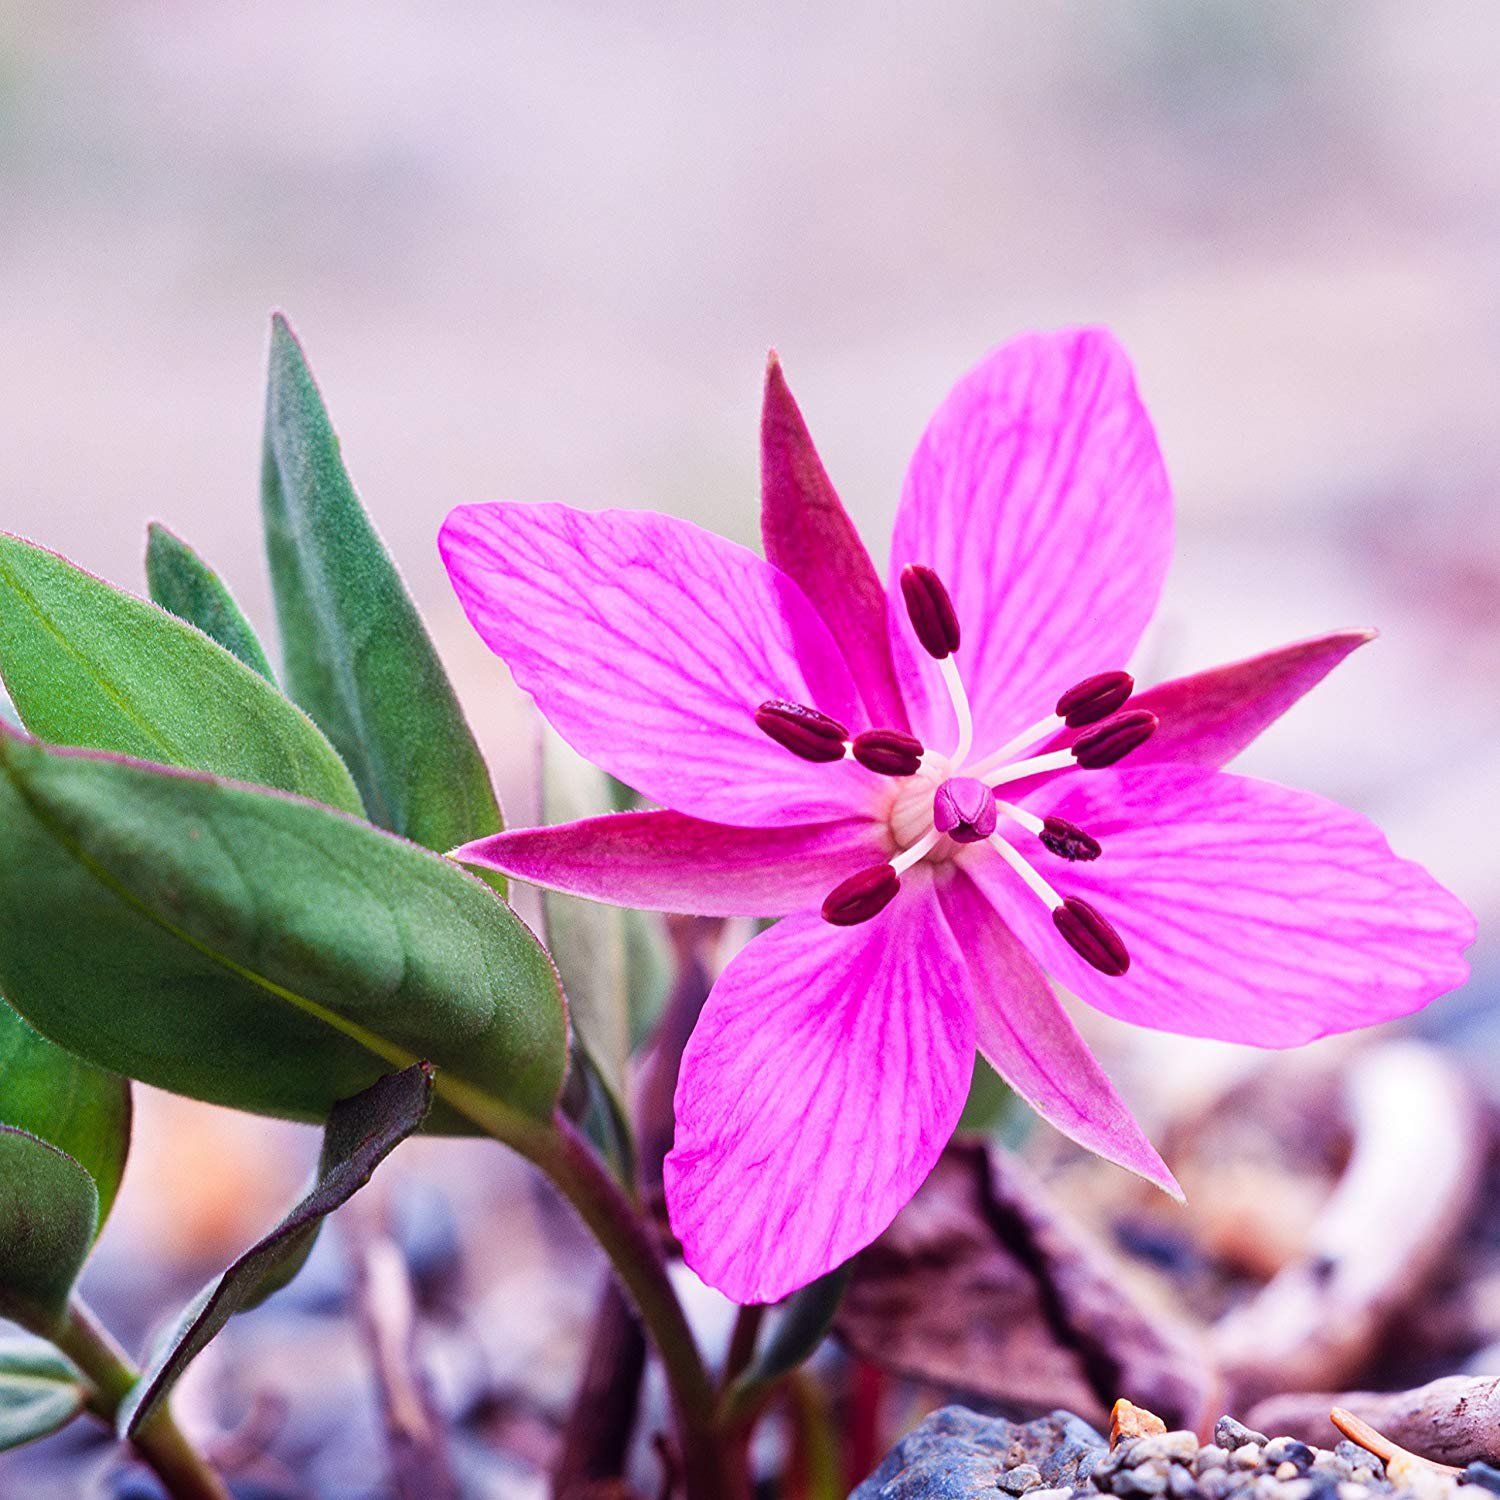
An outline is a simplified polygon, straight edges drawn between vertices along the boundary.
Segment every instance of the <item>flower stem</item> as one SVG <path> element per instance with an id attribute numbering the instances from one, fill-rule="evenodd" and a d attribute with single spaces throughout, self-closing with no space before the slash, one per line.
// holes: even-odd
<path id="1" fill-rule="evenodd" d="M 113 1428 L 118 1406 L 140 1374 L 82 1298 L 74 1296 L 62 1326 L 49 1336 L 95 1387 L 88 1408 Z M 192 1446 L 175 1421 L 165 1403 L 132 1440 L 137 1453 L 152 1468 L 174 1500 L 230 1500 L 229 1492 L 220 1478 Z"/>

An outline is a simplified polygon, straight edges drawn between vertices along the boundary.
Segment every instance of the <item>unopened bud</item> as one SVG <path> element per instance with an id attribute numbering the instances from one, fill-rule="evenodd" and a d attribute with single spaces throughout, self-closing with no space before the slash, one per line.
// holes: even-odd
<path id="1" fill-rule="evenodd" d="M 1129 699 L 1133 691 L 1134 679 L 1123 670 L 1096 674 L 1080 682 L 1061 696 L 1054 711 L 1069 727 L 1078 728 L 1097 722 L 1120 709 Z"/>
<path id="2" fill-rule="evenodd" d="M 848 732 L 841 723 L 813 708 L 781 700 L 767 700 L 755 711 L 755 721 L 758 727 L 780 745 L 806 760 L 814 762 L 833 762 L 843 759 Z"/>
<path id="3" fill-rule="evenodd" d="M 853 757 L 863 766 L 882 775 L 901 777 L 913 775 L 920 767 L 923 751 L 922 743 L 911 735 L 897 730 L 870 730 L 857 735 L 852 744 Z"/>
<path id="4" fill-rule="evenodd" d="M 868 868 L 842 882 L 825 899 L 820 910 L 823 919 L 833 925 L 850 926 L 868 921 L 884 909 L 899 892 L 900 880 L 893 866 L 888 863 Z"/>
<path id="5" fill-rule="evenodd" d="M 1043 828 L 1039 836 L 1042 843 L 1054 854 L 1068 861 L 1090 861 L 1098 858 L 1102 851 L 1101 845 L 1091 835 L 1064 819 L 1054 816 L 1043 818 Z"/>
<path id="6" fill-rule="evenodd" d="M 1130 964 L 1129 954 L 1115 929 L 1089 904 L 1077 898 L 1068 897 L 1052 913 L 1055 926 L 1071 947 L 1094 968 L 1111 977 L 1119 977 L 1126 973 Z"/>
<path id="7" fill-rule="evenodd" d="M 914 631 L 921 645 L 934 658 L 942 660 L 958 649 L 961 637 L 959 622 L 947 589 L 932 568 L 919 564 L 908 564 L 902 571 L 900 578 L 901 590 Z"/>
<path id="8" fill-rule="evenodd" d="M 1159 718 L 1148 710 L 1131 710 L 1104 721 L 1082 734 L 1071 747 L 1071 752 L 1079 765 L 1087 769 L 1100 769 L 1114 764 L 1149 739 L 1159 725 Z"/>

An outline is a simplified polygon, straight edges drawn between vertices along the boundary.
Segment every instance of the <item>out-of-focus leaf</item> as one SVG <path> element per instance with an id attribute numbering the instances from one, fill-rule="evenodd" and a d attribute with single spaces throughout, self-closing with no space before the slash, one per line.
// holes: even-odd
<path id="1" fill-rule="evenodd" d="M 861 1356 L 884 1368 L 1021 1411 L 1042 1412 L 1061 1406 L 1100 1426 L 1122 1390 L 1174 1428 L 1197 1427 L 1209 1393 L 1209 1371 L 1202 1346 L 1167 1315 L 1142 1306 L 1129 1291 L 1117 1265 L 1062 1218 L 1018 1162 L 987 1144 L 955 1142 L 892 1226 L 853 1262 L 853 1274 L 834 1323 L 841 1337 Z"/>
<path id="2" fill-rule="evenodd" d="M 133 1436 L 156 1412 L 186 1368 L 237 1312 L 252 1308 L 288 1283 L 306 1260 L 323 1220 L 368 1182 L 379 1163 L 423 1122 L 431 1104 L 432 1076 L 429 1066 L 419 1063 L 399 1073 L 386 1075 L 358 1096 L 337 1104 L 329 1117 L 317 1176 L 309 1192 L 274 1229 L 200 1292 L 155 1349 L 141 1377 L 119 1407 L 117 1422 L 121 1439 Z"/>
<path id="3" fill-rule="evenodd" d="M 290 791 L 347 811 L 361 812 L 358 794 L 339 758 L 317 727 L 269 683 L 200 631 L 152 604 L 113 587 L 55 554 L 11 536 L 0 534 L 0 673 L 25 725 L 34 735 L 54 743 L 111 751 Z"/>
<path id="4" fill-rule="evenodd" d="M 1030 1125 L 1029 1112 L 1021 1106 L 1015 1094 L 981 1055 L 976 1055 L 970 1090 L 957 1129 L 961 1131 L 988 1134 L 1014 1148 L 1025 1135 Z"/>
<path id="5" fill-rule="evenodd" d="M 270 663 L 254 630 L 218 574 L 213 571 L 194 550 L 161 523 L 153 522 L 148 528 L 146 567 L 149 592 L 154 602 L 182 620 L 191 623 L 268 681 L 275 681 Z"/>
<path id="6" fill-rule="evenodd" d="M 622 909 L 549 891 L 542 893 L 548 945 L 560 974 L 574 1032 L 599 1074 L 618 1100 L 623 1100 L 629 1045 L 625 930 Z M 558 824 L 601 815 L 612 809 L 607 775 L 571 749 L 555 732 L 543 725 L 541 743 L 542 814 L 545 824 Z"/>
<path id="7" fill-rule="evenodd" d="M 771 1332 L 737 1381 L 730 1399 L 733 1409 L 742 1411 L 753 1405 L 756 1397 L 800 1367 L 814 1353 L 832 1328 L 835 1316 L 850 1278 L 853 1263 L 846 1262 L 788 1298 Z"/>
<path id="8" fill-rule="evenodd" d="M 282 637 L 286 686 L 293 699 L 313 715 L 346 760 L 374 822 L 439 852 L 498 830 L 502 823 L 489 775 L 438 656 L 399 575 L 360 503 L 343 463 L 337 438 L 300 346 L 283 318 L 273 320 L 262 480 L 263 511 L 271 573 Z"/>
<path id="9" fill-rule="evenodd" d="M 0 1315 L 44 1337 L 54 1331 L 64 1318 L 71 1290 L 92 1246 L 98 1221 L 98 1194 L 91 1175 L 67 1153 L 23 1130 L 0 1124 Z"/>
<path id="10" fill-rule="evenodd" d="M 68 1153 L 93 1176 L 99 1198 L 99 1228 L 103 1225 L 114 1202 L 129 1150 L 131 1123 L 131 1089 L 128 1080 L 99 1068 L 42 1037 L 4 1001 L 0 999 L 0 1122 L 26 1130 Z"/>
<path id="11" fill-rule="evenodd" d="M 188 1095 L 251 1111 L 322 1121 L 336 1101 L 362 1091 L 384 1072 L 426 1058 L 440 1067 L 439 1093 L 452 1102 L 467 1089 L 470 1111 L 495 1109 L 512 1121 L 549 1118 L 567 1060 L 565 1017 L 553 967 L 535 938 L 505 905 L 453 863 L 360 821 L 282 794 L 86 752 L 54 750 L 0 730 L 0 987 L 15 1008 L 52 1039 L 103 1067 Z M 450 1111 L 438 1110 L 433 1128 L 468 1129 Z"/>
<path id="12" fill-rule="evenodd" d="M 78 1371 L 65 1357 L 44 1341 L 27 1338 L 0 1339 L 0 1452 L 23 1445 L 60 1429 L 82 1411 L 89 1389 Z"/>
<path id="13" fill-rule="evenodd" d="M 580 1127 L 622 1185 L 633 1190 L 636 1182 L 636 1151 L 633 1131 L 621 1101 L 604 1080 L 587 1051 L 575 1042 L 571 1055 L 571 1063 L 560 1106 L 570 1119 Z"/>
<path id="14" fill-rule="evenodd" d="M 631 1052 L 647 1043 L 659 1023 L 675 980 L 675 961 L 662 917 L 655 913 L 626 910 L 623 914 L 627 975 L 629 1040 Z"/>

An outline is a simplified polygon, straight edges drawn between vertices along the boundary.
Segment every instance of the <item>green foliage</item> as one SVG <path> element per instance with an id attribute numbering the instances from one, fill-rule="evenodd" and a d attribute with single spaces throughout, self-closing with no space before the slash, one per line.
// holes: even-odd
<path id="1" fill-rule="evenodd" d="M 257 635 L 219 575 L 212 570 L 195 551 L 161 523 L 153 522 L 148 528 L 146 571 L 150 596 L 155 603 L 181 619 L 193 625 L 267 680 L 274 682 L 272 669 Z"/>
<path id="2" fill-rule="evenodd" d="M 0 533 L 0 674 L 25 725 L 35 736 L 56 743 L 111 751 L 169 765 L 185 766 L 302 795 L 349 812 L 360 812 L 359 797 L 340 759 L 313 723 L 264 679 L 198 630 L 150 603 L 115 588 L 51 552 Z"/>
<path id="3" fill-rule="evenodd" d="M 99 1201 L 93 1178 L 73 1157 L 28 1132 L 0 1124 L 0 1315 L 43 1337 L 55 1331 L 64 1319 L 71 1290 L 92 1246 L 99 1216 Z"/>
<path id="4" fill-rule="evenodd" d="M 797 1369 L 817 1348 L 829 1331 L 850 1277 L 852 1262 L 846 1262 L 791 1296 L 767 1339 L 738 1382 L 739 1389 L 745 1391 L 765 1389 Z"/>
<path id="5" fill-rule="evenodd" d="M 92 1176 L 98 1193 L 100 1228 L 112 1207 L 128 1154 L 131 1123 L 131 1098 L 128 1080 L 88 1063 L 42 1037 L 4 1001 L 0 999 L 0 1122 L 25 1130 L 68 1153 Z"/>
<path id="6" fill-rule="evenodd" d="M 313 716 L 345 758 L 374 822 L 439 852 L 500 829 L 500 813 L 485 765 L 421 619 L 352 486 L 324 405 L 297 340 L 279 315 L 273 322 L 262 482 L 263 509 L 269 560 L 283 644 L 285 680 L 292 698 Z"/>
<path id="7" fill-rule="evenodd" d="M 548 1118 L 562 1082 L 566 1053 L 565 1016 L 552 964 L 527 929 L 494 895 L 450 862 L 365 824 L 300 799 L 93 754 L 50 749 L 0 730 L 0 989 L 39 1031 L 101 1066 L 187 1095 L 255 1112 L 322 1121 L 336 1101 L 359 1093 L 390 1068 L 429 1058 L 454 1096 L 460 1083 L 513 1118 Z M 447 1130 L 471 1128 L 440 1110 L 432 1124 Z"/>
<path id="8" fill-rule="evenodd" d="M 48 1344 L 40 1340 L 12 1338 L 0 1340 L 0 1452 L 43 1437 L 64 1426 L 83 1410 L 88 1389 L 76 1367 Z"/>
<path id="9" fill-rule="evenodd" d="M 323 1220 L 368 1182 L 378 1164 L 423 1122 L 431 1103 L 432 1071 L 420 1063 L 399 1073 L 386 1075 L 357 1097 L 338 1103 L 330 1115 L 316 1179 L 304 1199 L 269 1233 L 199 1294 L 155 1350 L 139 1381 L 121 1405 L 116 1419 L 121 1438 L 133 1437 L 160 1408 L 184 1370 L 236 1313 L 255 1306 L 288 1282 L 305 1261 Z"/>

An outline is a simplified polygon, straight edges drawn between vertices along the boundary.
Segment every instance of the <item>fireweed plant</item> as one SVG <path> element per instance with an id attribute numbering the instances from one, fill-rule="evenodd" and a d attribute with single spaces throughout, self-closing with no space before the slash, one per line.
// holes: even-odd
<path id="1" fill-rule="evenodd" d="M 485 765 L 417 612 L 359 503 L 301 349 L 281 319 L 273 327 L 261 490 L 281 645 L 281 672 L 216 573 L 165 527 L 149 530 L 146 601 L 27 541 L 0 534 L 0 671 L 18 722 L 0 719 L 0 1183 L 0 1313 L 28 1336 L 0 1341 L 0 1448 L 46 1435 L 85 1411 L 113 1426 L 176 1497 L 225 1500 L 225 1484 L 173 1421 L 171 1388 L 228 1319 L 287 1283 L 322 1224 L 412 1132 L 492 1135 L 545 1172 L 599 1240 L 660 1356 L 675 1420 L 674 1468 L 691 1500 L 747 1497 L 747 1443 L 756 1418 L 827 1331 L 847 1260 L 883 1230 L 928 1173 L 959 1119 L 977 1049 L 1036 1111 L 1081 1144 L 1176 1194 L 1172 1177 L 1059 1006 L 1052 980 L 1121 1020 L 1277 1048 L 1409 1013 L 1463 980 L 1472 916 L 1357 813 L 1220 768 L 1370 634 L 1347 630 L 1138 692 L 1125 667 L 1155 604 L 1170 553 L 1170 493 L 1124 354 L 1097 331 L 1027 338 L 1001 349 L 960 382 L 933 419 L 908 472 L 885 588 L 823 469 L 776 361 L 768 369 L 762 436 L 764 558 L 662 515 L 504 504 L 460 507 L 442 528 L 441 549 L 466 613 L 580 759 L 543 798 L 555 826 L 504 831 Z M 131 1078 L 231 1107 L 321 1124 L 324 1152 L 307 1194 L 132 1361 L 76 1291 L 129 1153 Z M 777 918 L 719 976 L 676 1067 L 675 1139 L 634 1149 L 626 1086 L 626 986 L 603 982 L 649 911 Z M 677 1248 L 699 1276 L 746 1305 L 790 1299 L 766 1337 L 743 1317 L 722 1371 L 710 1372 L 666 1268 Z M 504 901 L 509 875 L 546 888 L 550 956 Z M 614 813 L 607 771 L 653 807 Z M 670 1010 L 650 1055 L 677 1063 Z M 663 1179 L 674 1244 L 649 1208 Z"/>

